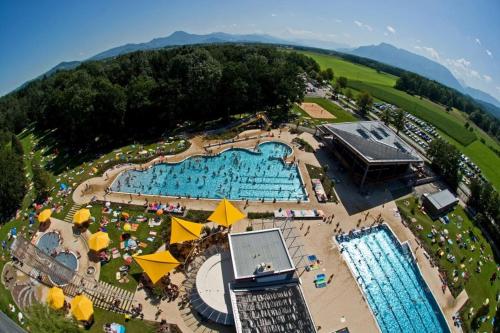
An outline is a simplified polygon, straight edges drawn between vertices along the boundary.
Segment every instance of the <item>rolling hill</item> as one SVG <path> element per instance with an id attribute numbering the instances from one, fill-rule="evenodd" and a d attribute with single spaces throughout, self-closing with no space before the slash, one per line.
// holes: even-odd
<path id="1" fill-rule="evenodd" d="M 358 56 L 374 60 L 394 66 L 408 71 L 413 72 L 457 90 L 472 97 L 478 101 L 487 103 L 494 107 L 488 107 L 488 112 L 497 117 L 500 117 L 500 101 L 487 93 L 480 90 L 462 85 L 446 67 L 432 60 L 386 43 L 382 43 L 378 45 L 362 46 L 354 49 L 346 50 L 344 52 Z"/>

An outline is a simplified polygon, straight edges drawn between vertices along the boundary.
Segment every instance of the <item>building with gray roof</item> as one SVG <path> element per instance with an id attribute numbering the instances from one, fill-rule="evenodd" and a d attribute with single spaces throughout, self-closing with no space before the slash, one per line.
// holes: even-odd
<path id="1" fill-rule="evenodd" d="M 400 177 L 408 172 L 410 165 L 423 163 L 422 159 L 418 153 L 391 129 L 380 121 L 362 121 L 358 122 L 351 122 L 332 124 L 325 124 L 317 127 L 319 135 L 335 155 L 352 174 L 361 187 L 368 181 L 383 181 L 392 178 Z"/>
<path id="2" fill-rule="evenodd" d="M 286 274 L 292 273 L 295 269 L 293 262 L 289 254 L 283 238 L 280 229 L 266 229 L 256 231 L 241 233 L 230 234 L 229 238 L 233 267 L 235 275 L 235 279 L 239 280 L 260 278 L 267 275 Z"/>
<path id="3" fill-rule="evenodd" d="M 429 216 L 436 218 L 440 216 L 445 214 L 453 209 L 458 202 L 458 200 L 448 189 L 431 194 L 425 195 L 422 197 L 424 206 Z"/>

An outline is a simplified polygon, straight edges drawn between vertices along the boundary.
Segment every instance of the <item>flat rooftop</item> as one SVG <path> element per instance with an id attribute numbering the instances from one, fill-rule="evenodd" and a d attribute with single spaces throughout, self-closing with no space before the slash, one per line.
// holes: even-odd
<path id="1" fill-rule="evenodd" d="M 262 264 L 270 264 L 274 273 L 289 271 L 296 269 L 288 252 L 285 242 L 279 229 L 267 229 L 263 230 L 241 233 L 237 233 L 229 234 L 229 241 L 234 272 L 236 279 L 253 277 L 257 275 L 257 268 Z"/>
<path id="2" fill-rule="evenodd" d="M 458 202 L 458 200 L 448 189 L 441 191 L 428 195 L 427 198 L 432 205 L 438 210 L 449 206 Z"/>
<path id="3" fill-rule="evenodd" d="M 398 136 L 395 132 L 380 121 L 361 121 L 357 122 L 350 122 L 334 124 L 325 124 L 319 126 L 322 131 L 334 135 L 360 154 L 363 158 L 370 162 L 380 161 L 385 162 L 393 161 L 396 162 L 420 162 L 423 160 L 414 149 Z"/>

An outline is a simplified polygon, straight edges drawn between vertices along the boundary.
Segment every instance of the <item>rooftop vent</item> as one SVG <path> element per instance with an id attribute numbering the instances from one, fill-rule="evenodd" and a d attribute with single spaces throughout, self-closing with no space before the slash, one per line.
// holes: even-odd
<path id="1" fill-rule="evenodd" d="M 266 274 L 274 272 L 274 271 L 272 263 L 262 263 L 258 265 L 257 266 L 255 272 L 256 275 L 262 274 Z"/>

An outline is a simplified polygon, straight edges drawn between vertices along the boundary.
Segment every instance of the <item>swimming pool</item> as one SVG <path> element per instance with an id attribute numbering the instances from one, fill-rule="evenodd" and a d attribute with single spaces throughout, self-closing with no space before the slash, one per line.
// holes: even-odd
<path id="1" fill-rule="evenodd" d="M 384 225 L 361 232 L 357 232 L 350 236 L 346 235 L 336 236 L 342 252 L 358 283 L 361 287 L 380 328 L 383 333 L 394 332 L 450 332 L 449 328 L 437 303 L 422 277 L 407 244 L 401 245 L 388 227 Z"/>
<path id="2" fill-rule="evenodd" d="M 120 174 L 111 185 L 111 190 L 117 192 L 149 194 L 154 195 L 217 199 L 223 198 L 234 199 L 291 201 L 304 200 L 308 199 L 297 165 L 284 163 L 282 159 L 291 154 L 292 150 L 288 145 L 277 142 L 266 142 L 257 146 L 257 150 L 251 150 L 235 148 L 229 149 L 215 156 L 194 156 L 178 163 L 163 163 L 155 165 L 144 171 L 134 170 L 127 170 Z"/>
<path id="3" fill-rule="evenodd" d="M 67 267 L 71 269 L 76 273 L 78 269 L 78 260 L 76 256 L 76 255 L 71 252 L 61 252 L 56 255 L 55 260 L 56 260 Z M 58 285 L 61 286 L 67 284 L 72 278 L 72 276 L 67 280 L 55 273 L 49 275 L 50 279 L 53 283 Z"/>
<path id="4" fill-rule="evenodd" d="M 37 243 L 37 247 L 44 252 L 49 255 L 51 254 L 54 249 L 58 247 L 60 242 L 60 235 L 54 232 L 47 232 L 41 236 Z"/>

